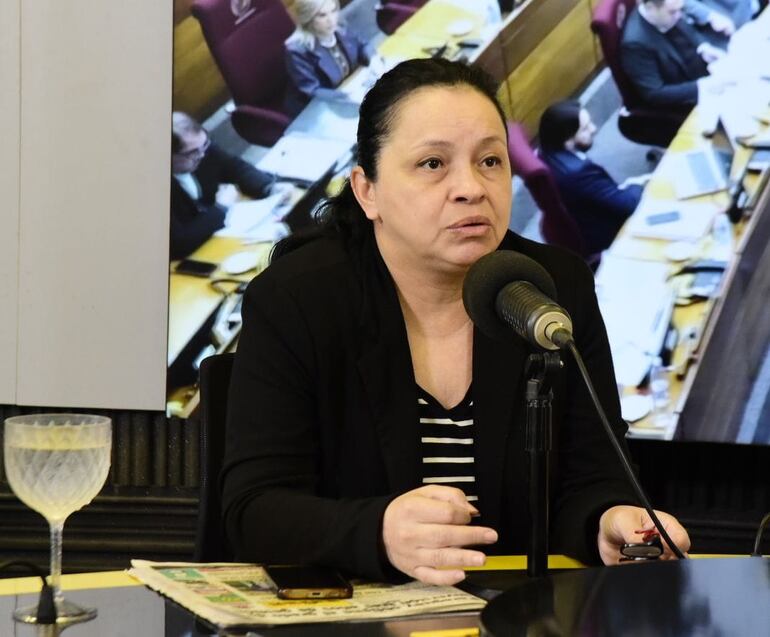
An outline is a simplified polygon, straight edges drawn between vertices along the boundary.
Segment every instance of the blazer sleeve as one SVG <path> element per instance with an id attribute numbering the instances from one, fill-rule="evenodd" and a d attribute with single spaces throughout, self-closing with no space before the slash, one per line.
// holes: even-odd
<path id="1" fill-rule="evenodd" d="M 200 246 L 219 229 L 224 226 L 225 211 L 215 205 L 198 204 L 197 210 L 195 214 L 181 218 L 177 216 L 172 212 L 170 222 L 170 260 L 185 258 Z"/>
<path id="2" fill-rule="evenodd" d="M 658 57 L 655 50 L 636 42 L 622 44 L 621 59 L 622 67 L 631 80 L 643 100 L 650 104 L 658 106 L 669 106 L 696 105 L 698 98 L 697 82 L 693 80 L 677 83 L 666 83 L 658 67 Z"/>
<path id="3" fill-rule="evenodd" d="M 220 483 L 222 491 L 224 523 L 227 536 L 238 559 L 262 563 L 297 563 L 327 565 L 378 580 L 392 578 L 395 570 L 384 557 L 381 545 L 381 523 L 386 507 L 395 495 L 357 498 L 335 499 L 318 495 L 319 465 L 322 460 L 316 411 L 317 399 L 315 386 L 316 358 L 322 354 L 315 351 L 307 316 L 288 292 L 264 274 L 255 279 L 246 292 L 243 305 L 244 325 L 235 359 L 228 405 L 225 460 Z"/>
<path id="4" fill-rule="evenodd" d="M 309 98 L 316 96 L 327 99 L 346 99 L 345 94 L 337 89 L 322 87 L 309 52 L 299 46 L 286 46 L 286 68 L 291 81 L 298 91 Z"/>
<path id="5" fill-rule="evenodd" d="M 209 152 L 213 154 L 213 158 L 216 162 L 219 169 L 219 183 L 227 183 L 235 185 L 244 194 L 253 198 L 262 198 L 267 196 L 274 180 L 271 176 L 261 171 L 241 158 L 226 152 L 213 145 Z"/>
<path id="6" fill-rule="evenodd" d="M 614 219 L 624 220 L 632 214 L 638 205 L 641 197 L 642 189 L 636 185 L 621 189 L 604 168 L 592 163 L 583 174 L 578 173 L 571 181 L 570 185 L 577 198 L 592 207 L 592 211 Z"/>
<path id="7" fill-rule="evenodd" d="M 600 563 L 597 542 L 599 518 L 604 511 L 617 504 L 638 504 L 637 499 L 600 421 L 581 375 L 569 353 L 565 351 L 563 356 L 566 372 L 566 403 L 554 458 L 556 469 L 555 499 L 552 521 L 553 549 L 577 558 L 586 563 Z M 585 265 L 576 263 L 570 289 L 574 291 L 571 313 L 574 323 L 575 340 L 616 437 L 624 451 L 628 454 L 625 438 L 627 427 L 620 414 L 620 406 L 608 340 L 594 291 L 593 276 Z"/>

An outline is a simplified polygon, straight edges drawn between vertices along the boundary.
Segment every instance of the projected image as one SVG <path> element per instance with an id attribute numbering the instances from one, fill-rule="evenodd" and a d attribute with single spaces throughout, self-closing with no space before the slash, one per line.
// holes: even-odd
<path id="1" fill-rule="evenodd" d="M 198 366 L 203 357 L 236 349 L 241 326 L 240 303 L 246 284 L 267 266 L 274 243 L 310 226 L 321 201 L 339 191 L 354 162 L 358 106 L 378 76 L 403 59 L 437 56 L 481 67 L 501 83 L 498 96 L 511 122 L 509 152 L 516 174 L 511 229 L 525 237 L 564 247 L 580 254 L 596 272 L 596 290 L 610 342 L 623 414 L 631 437 L 769 444 L 770 440 L 770 359 L 767 354 L 770 331 L 760 300 L 770 285 L 770 225 L 758 212 L 767 206 L 770 70 L 759 61 L 768 59 L 768 10 L 752 20 L 735 20 L 736 34 L 717 38 L 730 52 L 698 82 L 718 88 L 714 102 L 679 104 L 672 110 L 645 103 L 619 63 L 619 45 L 628 24 L 639 26 L 636 4 L 625 0 L 579 0 L 566 8 L 561 0 L 258 0 L 179 0 L 175 1 L 174 100 L 170 218 L 171 241 L 168 370 L 168 413 L 187 418 L 196 407 Z M 540 119 L 557 111 L 554 121 L 543 126 Z"/>
<path id="2" fill-rule="evenodd" d="M 498 33 L 503 15 L 497 0 L 402 0 L 398 3 L 357 0 L 339 3 L 335 0 L 195 0 L 177 7 L 174 54 L 174 99 L 170 227 L 170 285 L 168 375 L 168 413 L 186 417 L 197 404 L 196 380 L 199 362 L 208 355 L 235 349 L 240 329 L 240 299 L 246 284 L 267 265 L 274 242 L 309 225 L 321 200 L 339 190 L 352 165 L 360 100 L 379 75 L 400 61 L 416 57 L 440 56 L 472 63 Z"/>

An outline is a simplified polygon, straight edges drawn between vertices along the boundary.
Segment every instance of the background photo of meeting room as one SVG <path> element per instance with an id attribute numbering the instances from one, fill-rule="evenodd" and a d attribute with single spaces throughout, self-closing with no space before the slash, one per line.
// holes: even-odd
<path id="1" fill-rule="evenodd" d="M 610 340 L 623 410 L 632 438 L 770 444 L 770 364 L 767 354 L 770 324 L 760 313 L 770 263 L 765 263 L 768 145 L 769 93 L 760 61 L 769 59 L 770 20 L 752 0 L 721 6 L 718 0 L 649 0 L 638 5 L 632 0 L 575 1 L 562 6 L 552 0 L 531 0 L 518 4 L 485 0 L 402 0 L 396 3 L 367 0 L 179 0 L 175 1 L 168 366 L 168 413 L 187 418 L 197 404 L 196 372 L 203 357 L 237 348 L 241 296 L 247 282 L 266 266 L 274 242 L 309 225 L 318 203 L 338 190 L 354 162 L 358 103 L 377 77 L 400 60 L 437 55 L 481 66 L 500 82 L 499 96 L 510 120 L 509 154 L 516 177 L 511 229 L 519 234 L 579 252 L 596 272 L 597 293 Z"/>
<path id="2" fill-rule="evenodd" d="M 370 0 L 343 1 L 329 0 L 258 0 L 238 2 L 222 1 L 175 2 L 174 95 L 170 229 L 170 287 L 168 367 L 169 412 L 185 417 L 196 404 L 195 383 L 199 363 L 206 355 L 234 349 L 240 328 L 240 298 L 245 284 L 267 265 L 270 250 L 276 241 L 309 225 L 320 201 L 340 188 L 352 165 L 359 105 L 364 93 L 381 73 L 401 60 L 434 55 L 469 60 L 488 42 L 493 42 L 502 22 L 502 9 L 497 0 L 412 0 L 393 7 Z"/>

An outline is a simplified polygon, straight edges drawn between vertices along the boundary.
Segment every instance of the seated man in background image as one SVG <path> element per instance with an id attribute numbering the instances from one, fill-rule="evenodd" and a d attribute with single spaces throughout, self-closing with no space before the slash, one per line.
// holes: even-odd
<path id="1" fill-rule="evenodd" d="M 204 128 L 187 114 L 175 111 L 172 116 L 172 165 L 170 225 L 170 259 L 174 260 L 186 257 L 206 241 L 216 231 L 224 226 L 226 213 L 238 196 L 235 186 L 244 195 L 253 198 L 263 198 L 281 189 L 286 199 L 289 194 L 282 183 L 273 185 L 274 179 L 238 157 L 230 154 L 213 144 Z"/>
<path id="2" fill-rule="evenodd" d="M 540 156 L 552 171 L 562 199 L 569 213 L 575 220 L 591 253 L 598 253 L 609 247 L 623 224 L 637 207 L 642 194 L 642 187 L 637 184 L 622 187 L 600 166 L 589 159 L 585 154 L 591 147 L 597 129 L 587 111 L 577 101 L 569 100 L 550 105 L 542 115 L 539 128 Z"/>
<path id="3" fill-rule="evenodd" d="M 684 0 L 642 0 L 626 21 L 622 36 L 620 48 L 622 66 L 641 98 L 651 107 L 686 113 L 697 104 L 700 91 L 720 91 L 723 82 L 709 76 L 708 64 L 722 57 L 725 52 L 706 41 L 705 36 L 683 18 Z"/>

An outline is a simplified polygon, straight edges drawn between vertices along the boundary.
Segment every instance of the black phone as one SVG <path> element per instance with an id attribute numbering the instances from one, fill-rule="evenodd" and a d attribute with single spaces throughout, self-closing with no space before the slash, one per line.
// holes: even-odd
<path id="1" fill-rule="evenodd" d="M 620 551 L 624 557 L 620 561 L 645 561 L 658 559 L 664 551 L 660 536 L 656 535 L 648 541 L 637 543 L 624 543 Z"/>
<path id="2" fill-rule="evenodd" d="M 177 265 L 175 269 L 175 273 L 204 277 L 210 276 L 217 269 L 217 264 L 208 262 L 190 259 L 182 259 Z"/>
<path id="3" fill-rule="evenodd" d="M 350 582 L 334 569 L 312 566 L 278 565 L 263 567 L 274 585 L 277 597 L 283 599 L 339 599 L 352 597 L 353 588 Z"/>

